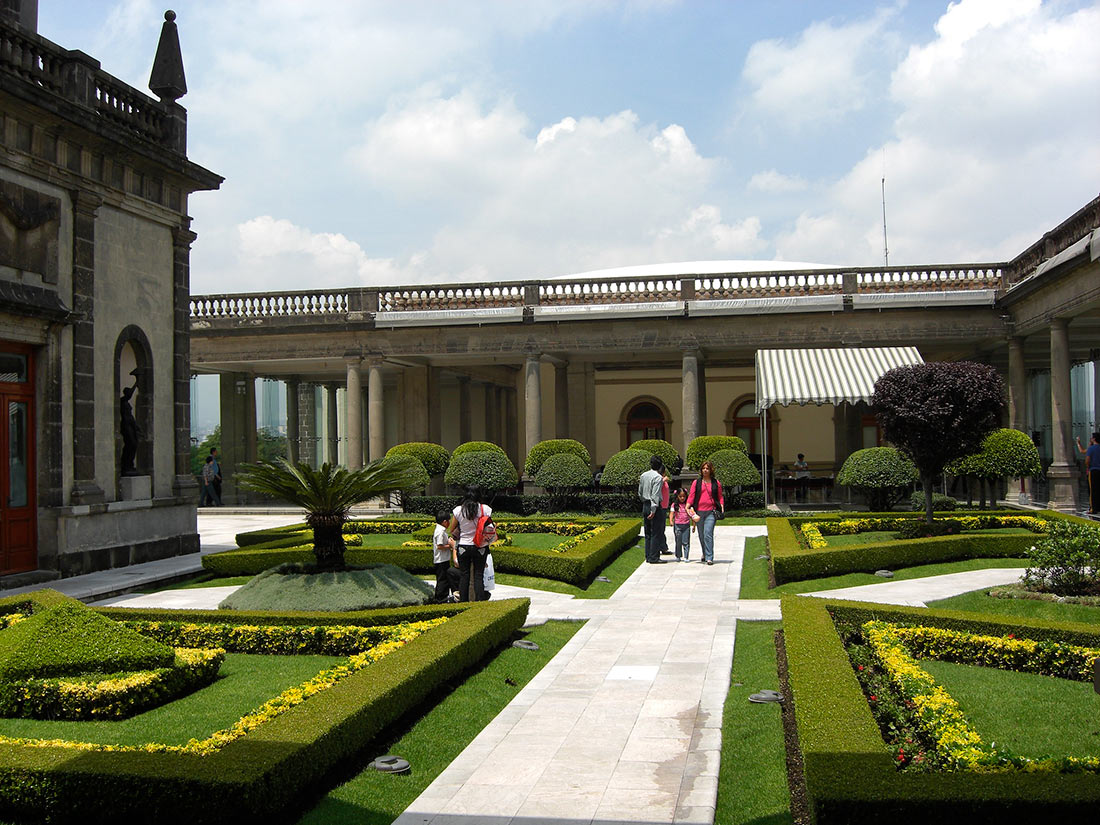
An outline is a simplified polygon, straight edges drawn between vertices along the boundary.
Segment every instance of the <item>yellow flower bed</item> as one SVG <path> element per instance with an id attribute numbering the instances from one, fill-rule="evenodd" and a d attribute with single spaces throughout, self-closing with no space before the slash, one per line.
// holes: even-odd
<path id="1" fill-rule="evenodd" d="M 914 517 L 883 517 L 853 518 L 804 523 L 799 527 L 809 549 L 819 549 L 829 546 L 824 536 L 849 535 L 867 532 L 898 530 L 904 522 L 913 520 Z M 1044 519 L 1033 516 L 995 515 L 952 516 L 939 517 L 935 520 L 949 519 L 959 523 L 963 531 L 1006 528 L 1024 528 L 1036 533 L 1044 533 L 1046 523 Z"/>
<path id="2" fill-rule="evenodd" d="M 1018 652 L 1033 655 L 1042 653 L 1041 646 L 1056 646 L 1067 656 L 1080 656 L 1087 660 L 1089 669 L 1100 651 L 1066 645 L 978 635 L 927 627 L 901 627 L 879 621 L 868 621 L 862 627 L 863 633 L 876 659 L 903 696 L 915 706 L 919 723 L 936 743 L 940 754 L 958 769 L 981 772 L 1003 772 L 1020 769 L 1028 771 L 1057 772 L 1065 769 L 1100 772 L 1100 757 L 1050 757 L 1039 759 L 1003 755 L 991 744 L 987 745 L 969 723 L 956 702 L 917 661 L 916 656 L 939 659 L 966 656 L 979 648 L 989 648 L 991 659 L 1007 662 L 1016 661 Z"/>
<path id="3" fill-rule="evenodd" d="M 387 628 L 393 632 L 388 640 L 349 656 L 347 662 L 325 670 L 300 685 L 289 688 L 243 717 L 230 727 L 216 732 L 202 740 L 193 739 L 183 746 L 148 743 L 137 746 L 126 746 L 53 739 L 34 739 L 0 736 L 0 744 L 21 745 L 31 747 L 59 747 L 85 751 L 112 752 L 159 752 L 189 753 L 204 756 L 214 753 L 229 743 L 282 714 L 404 645 L 422 633 L 445 622 L 446 617 Z M 290 631 L 297 628 L 282 628 Z M 379 628 L 360 628 L 366 630 Z"/>

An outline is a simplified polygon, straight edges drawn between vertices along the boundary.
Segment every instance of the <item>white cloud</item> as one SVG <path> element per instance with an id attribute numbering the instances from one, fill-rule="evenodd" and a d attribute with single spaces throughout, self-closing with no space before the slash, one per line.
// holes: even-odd
<path id="1" fill-rule="evenodd" d="M 912 46 L 892 75 L 891 94 L 900 111 L 894 125 L 894 137 L 882 147 L 870 147 L 863 159 L 830 187 L 822 203 L 802 214 L 775 242 L 779 258 L 827 259 L 874 264 L 882 261 L 882 223 L 880 189 L 884 147 L 891 263 L 1004 260 L 1022 251 L 1020 237 L 1036 238 L 1095 195 L 1100 164 L 1100 100 L 1094 82 L 1100 75 L 1100 8 L 1094 7 L 1064 14 L 1033 1 L 965 0 L 951 5 L 936 26 L 936 35 L 928 44 Z"/>
<path id="2" fill-rule="evenodd" d="M 665 252 L 660 256 L 668 260 L 693 258 L 692 251 L 697 250 L 710 256 L 746 258 L 756 254 L 765 247 L 765 243 L 760 237 L 761 223 L 758 217 L 750 217 L 734 224 L 723 223 L 720 208 L 709 203 L 693 209 L 689 216 L 677 226 L 664 229 L 658 233 L 658 249 Z"/>
<path id="3" fill-rule="evenodd" d="M 746 187 L 751 191 L 757 191 L 769 194 L 780 194 L 803 191 L 808 187 L 807 181 L 800 176 L 783 174 L 774 169 L 753 174 Z"/>
<path id="4" fill-rule="evenodd" d="M 864 107 L 873 92 L 877 74 L 871 59 L 896 39 L 884 29 L 895 13 L 892 9 L 880 9 L 871 19 L 835 26 L 831 21 L 813 23 L 801 33 L 797 40 L 773 39 L 758 41 L 751 46 L 746 57 L 742 73 L 743 78 L 751 87 L 750 104 L 753 109 L 785 125 L 794 127 L 810 123 L 836 121 Z"/>

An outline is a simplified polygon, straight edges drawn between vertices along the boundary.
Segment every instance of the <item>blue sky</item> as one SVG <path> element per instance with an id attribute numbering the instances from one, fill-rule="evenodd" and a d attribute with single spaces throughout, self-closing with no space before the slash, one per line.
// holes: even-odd
<path id="1" fill-rule="evenodd" d="M 552 276 L 614 266 L 680 261 L 758 259 L 844 264 L 882 263 L 880 179 L 885 169 L 892 264 L 1007 260 L 1100 192 L 1100 6 L 1071 0 L 964 0 L 960 2 L 685 2 L 608 0 L 404 2 L 265 0 L 182 0 L 175 5 L 187 72 L 190 157 L 227 178 L 221 192 L 195 194 L 189 206 L 199 238 L 192 252 L 193 293 Z M 92 53 L 112 75 L 145 89 L 166 0 L 40 0 L 39 31 L 58 44 Z"/>

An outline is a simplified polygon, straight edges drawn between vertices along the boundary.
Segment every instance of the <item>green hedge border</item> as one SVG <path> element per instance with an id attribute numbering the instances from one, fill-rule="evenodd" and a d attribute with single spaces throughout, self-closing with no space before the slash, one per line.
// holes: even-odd
<path id="1" fill-rule="evenodd" d="M 448 681 L 457 678 L 512 635 L 525 622 L 529 601 L 521 599 L 466 605 L 325 614 L 229 613 L 222 611 L 169 611 L 101 609 L 109 618 L 171 618 L 176 621 L 287 624 L 378 624 L 448 615 L 452 619 L 314 697 L 271 720 L 209 756 L 176 753 L 92 752 L 68 748 L 0 745 L 0 817 L 18 820 L 112 824 L 121 821 L 180 823 L 266 822 L 281 816 L 303 790 L 314 787 L 334 767 L 363 750 L 385 727 L 401 717 Z M 37 593 L 0 600 L 0 612 L 8 612 L 30 602 L 44 607 L 68 597 Z"/>
<path id="2" fill-rule="evenodd" d="M 895 569 L 925 564 L 978 558 L 1023 557 L 1036 540 L 1034 535 L 979 536 L 966 534 L 817 549 L 807 549 L 799 542 L 796 532 L 803 523 L 834 521 L 844 518 L 905 517 L 917 514 L 878 513 L 850 514 L 787 518 L 771 518 L 767 519 L 770 562 L 777 584 L 856 572 L 873 572 L 879 569 Z M 1031 515 L 1047 519 L 1085 520 L 1053 511 L 982 511 L 973 515 Z"/>
<path id="3" fill-rule="evenodd" d="M 584 585 L 613 557 L 636 542 L 642 527 L 640 519 L 618 519 L 506 518 L 497 525 L 507 534 L 509 523 L 554 522 L 580 523 L 606 527 L 604 531 L 585 540 L 563 553 L 527 550 L 506 546 L 493 549 L 494 566 L 497 571 L 557 580 L 578 585 Z M 312 560 L 312 553 L 294 548 L 303 542 L 302 524 L 237 536 L 240 549 L 205 555 L 202 559 L 203 567 L 222 576 L 254 575 L 279 564 Z M 350 565 L 389 563 L 413 572 L 427 573 L 433 570 L 431 548 L 374 548 L 365 546 L 347 548 L 345 558 Z M 260 533 L 268 541 L 257 543 L 250 539 Z M 364 542 L 369 542 L 369 534 L 363 534 Z"/>
<path id="4" fill-rule="evenodd" d="M 1100 776 L 1084 774 L 1012 773 L 899 773 L 876 725 L 830 614 L 830 610 L 859 623 L 870 618 L 1004 635 L 1010 632 L 1021 637 L 1100 645 L 1100 628 L 1084 623 L 1054 622 L 960 612 L 861 603 L 788 595 L 781 600 L 790 681 L 811 809 L 817 825 L 880 823 L 924 825 L 931 821 L 966 821 L 968 825 L 1090 820 L 1100 804 Z"/>

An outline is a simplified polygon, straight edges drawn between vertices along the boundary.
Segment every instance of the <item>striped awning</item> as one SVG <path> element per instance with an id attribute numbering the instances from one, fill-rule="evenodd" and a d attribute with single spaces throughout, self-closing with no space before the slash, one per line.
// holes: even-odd
<path id="1" fill-rule="evenodd" d="M 899 366 L 924 363 L 916 347 L 878 347 L 874 348 L 803 349 L 758 350 L 756 354 L 756 412 L 775 405 L 804 404 L 838 404 L 842 402 L 870 402 L 876 380 L 887 371 Z"/>

